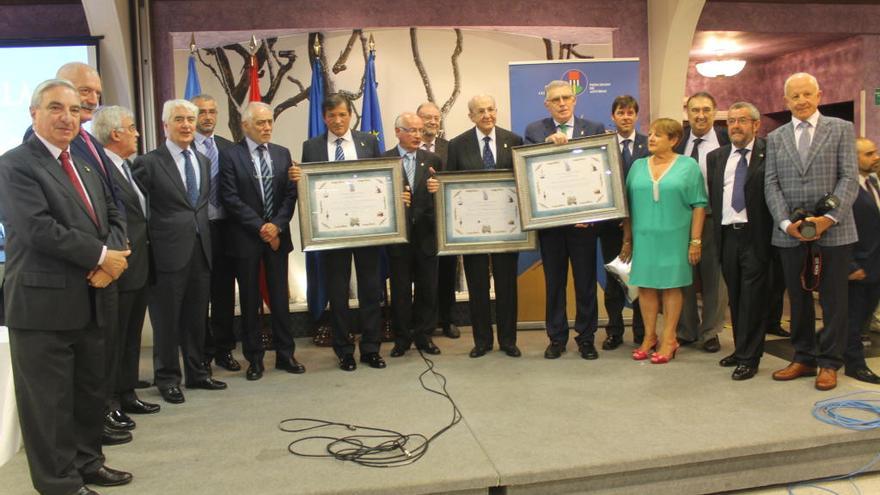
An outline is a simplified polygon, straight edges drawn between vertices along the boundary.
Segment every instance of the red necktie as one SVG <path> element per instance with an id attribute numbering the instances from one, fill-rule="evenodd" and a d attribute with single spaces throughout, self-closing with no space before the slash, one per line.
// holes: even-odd
<path id="1" fill-rule="evenodd" d="M 87 132 L 81 127 L 80 130 L 80 135 L 83 139 L 99 166 L 101 170 L 106 177 L 106 171 L 102 160 L 96 148 L 92 142 Z"/>
<path id="2" fill-rule="evenodd" d="M 76 190 L 86 207 L 90 217 L 97 227 L 99 224 L 92 206 L 87 197 L 84 189 L 73 168 L 68 151 L 62 151 L 59 158 L 61 162 L 62 168 L 70 180 L 75 190 Z"/>

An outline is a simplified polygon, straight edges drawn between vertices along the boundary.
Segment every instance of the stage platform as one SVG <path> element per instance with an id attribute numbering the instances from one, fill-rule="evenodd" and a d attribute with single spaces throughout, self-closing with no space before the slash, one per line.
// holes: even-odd
<path id="1" fill-rule="evenodd" d="M 472 337 L 466 328 L 461 339 L 434 338 L 444 354 L 435 357 L 436 369 L 447 377 L 449 392 L 461 410 L 464 420 L 433 443 L 423 459 L 408 467 L 385 469 L 367 468 L 336 460 L 299 458 L 287 453 L 288 443 L 298 437 L 278 430 L 278 423 L 285 418 L 311 417 L 430 435 L 448 423 L 453 412 L 447 400 L 422 390 L 417 379 L 426 366 L 414 350 L 401 358 L 389 358 L 385 371 L 362 367 L 350 374 L 337 369 L 331 351 L 299 338 L 297 356 L 309 371 L 299 376 L 274 371 L 274 356 L 267 354 L 267 373 L 261 381 L 247 383 L 244 374 L 215 369 L 215 376 L 230 383 L 227 391 L 185 390 L 186 404 L 166 405 L 154 389 L 139 391 L 143 399 L 163 403 L 160 414 L 134 417 L 138 424 L 132 443 L 104 449 L 110 466 L 134 472 L 134 483 L 120 488 L 97 488 L 101 494 L 426 494 L 690 494 L 717 493 L 846 473 L 861 467 L 880 452 L 880 431 L 854 432 L 821 423 L 811 416 L 813 402 L 857 391 L 877 389 L 842 376 L 838 388 L 828 394 L 815 391 L 811 378 L 784 383 L 771 381 L 770 373 L 786 362 L 767 354 L 756 379 L 734 383 L 716 361 L 732 348 L 728 329 L 722 337 L 722 353 L 712 354 L 685 347 L 670 365 L 656 365 L 630 360 L 631 338 L 617 350 L 602 352 L 596 361 L 581 360 L 572 341 L 561 360 L 544 360 L 545 333 L 521 330 L 518 340 L 524 356 L 516 360 L 496 351 L 476 360 L 468 357 Z M 21 451 L 0 470 L 4 495 L 32 493 L 24 455 Z M 144 349 L 143 375 L 149 374 L 149 349 Z M 877 370 L 880 358 L 870 358 L 869 363 Z"/>

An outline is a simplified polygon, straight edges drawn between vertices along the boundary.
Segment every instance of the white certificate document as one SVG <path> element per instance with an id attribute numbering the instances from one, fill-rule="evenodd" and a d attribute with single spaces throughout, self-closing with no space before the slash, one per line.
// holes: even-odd
<path id="1" fill-rule="evenodd" d="M 391 216 L 393 189 L 388 177 L 373 177 L 355 177 L 319 179 L 314 181 L 314 193 L 313 224 L 318 226 L 317 230 L 319 234 L 339 234 L 354 231 L 364 234 L 374 233 L 378 229 L 383 230 L 391 224 Z"/>
<path id="2" fill-rule="evenodd" d="M 480 238 L 495 237 L 499 235 L 521 237 L 519 214 L 515 185 L 507 186 L 464 188 L 455 190 L 451 193 L 450 204 L 452 212 L 452 225 L 455 238 L 465 238 L 471 241 L 476 241 Z"/>
<path id="3" fill-rule="evenodd" d="M 599 153 L 591 153 L 582 155 L 570 154 L 562 157 L 556 156 L 543 160 L 534 160 L 531 164 L 532 192 L 535 209 L 535 214 L 546 213 L 606 203 L 608 199 L 607 194 L 607 168 L 604 155 Z"/>

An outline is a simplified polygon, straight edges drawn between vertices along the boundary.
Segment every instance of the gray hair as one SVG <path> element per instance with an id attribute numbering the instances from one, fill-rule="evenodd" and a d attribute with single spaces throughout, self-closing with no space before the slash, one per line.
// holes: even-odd
<path id="1" fill-rule="evenodd" d="M 784 93 L 787 94 L 789 86 L 792 80 L 799 78 L 806 78 L 810 82 L 811 82 L 817 91 L 820 89 L 819 84 L 816 78 L 812 75 L 808 73 L 804 72 L 799 72 L 794 74 L 793 74 L 786 79 L 784 85 Z"/>
<path id="2" fill-rule="evenodd" d="M 194 116 L 198 115 L 199 110 L 197 106 L 185 99 L 173 99 L 165 102 L 163 106 L 162 115 L 162 122 L 169 125 L 174 108 L 182 107 L 190 111 Z"/>
<path id="3" fill-rule="evenodd" d="M 56 73 L 56 77 L 60 79 L 71 79 L 71 75 L 78 74 L 81 72 L 85 72 L 91 75 L 99 76 L 98 72 L 95 68 L 88 64 L 80 62 L 70 62 L 61 66 Z"/>
<path id="4" fill-rule="evenodd" d="M 242 122 L 253 122 L 253 119 L 255 110 L 259 108 L 266 109 L 272 113 L 271 106 L 263 102 L 256 101 L 252 101 L 247 104 L 244 109 L 242 113 Z"/>
<path id="5" fill-rule="evenodd" d="M 92 122 L 92 131 L 100 143 L 107 145 L 111 138 L 111 133 L 115 130 L 119 130 L 123 129 L 122 121 L 126 118 L 134 119 L 131 111 L 124 107 L 120 106 L 107 106 L 99 109 L 96 113 Z"/>
<path id="6" fill-rule="evenodd" d="M 496 103 L 494 97 L 488 94 L 479 94 L 472 97 L 468 102 L 468 109 L 471 114 L 474 112 L 474 107 L 476 103 L 476 100 L 483 98 L 489 98 L 492 102 L 492 106 L 496 106 Z"/>
<path id="7" fill-rule="evenodd" d="M 404 121 L 410 118 L 414 118 L 422 120 L 420 116 L 411 112 L 403 112 L 397 116 L 394 123 L 394 127 L 400 129 L 404 128 Z"/>
<path id="8" fill-rule="evenodd" d="M 571 89 L 571 84 L 568 82 L 560 80 L 554 80 L 544 86 L 545 94 L 545 102 L 549 94 L 552 89 L 561 88 L 563 87 Z M 573 90 L 572 93 L 573 95 Z"/>
<path id="9" fill-rule="evenodd" d="M 55 79 L 51 79 L 44 81 L 37 86 L 32 95 L 30 106 L 30 109 L 36 109 L 42 104 L 43 94 L 49 90 L 59 86 L 69 88 L 76 94 L 78 89 L 69 81 L 65 79 L 57 78 Z M 79 100 L 78 95 L 76 100 Z"/>
<path id="10" fill-rule="evenodd" d="M 749 111 L 749 115 L 754 121 L 760 120 L 761 116 L 759 111 L 757 107 L 751 103 L 743 101 L 740 101 L 735 103 L 730 106 L 729 111 L 741 109 L 746 109 Z"/>
<path id="11" fill-rule="evenodd" d="M 194 96 L 189 99 L 190 102 L 194 103 L 199 100 L 208 101 L 216 101 L 214 97 L 208 94 L 199 94 Z"/>

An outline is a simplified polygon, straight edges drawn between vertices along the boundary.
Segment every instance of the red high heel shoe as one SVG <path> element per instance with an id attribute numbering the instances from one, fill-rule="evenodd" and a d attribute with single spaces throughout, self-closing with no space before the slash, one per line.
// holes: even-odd
<path id="1" fill-rule="evenodd" d="M 652 355 L 649 355 L 650 352 L 656 349 L 657 343 L 656 340 L 648 349 L 644 350 L 638 348 L 632 352 L 632 359 L 639 361 L 648 359 Z"/>
<path id="2" fill-rule="evenodd" d="M 651 358 L 651 364 L 666 364 L 671 360 L 675 358 L 676 353 L 680 346 L 677 342 L 675 346 L 672 350 L 672 354 L 668 356 L 661 354 L 658 352 L 653 354 Z"/>

